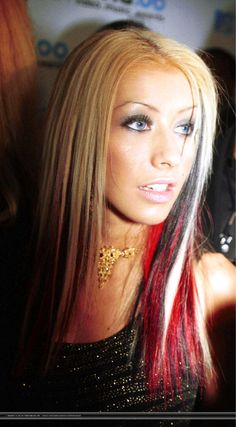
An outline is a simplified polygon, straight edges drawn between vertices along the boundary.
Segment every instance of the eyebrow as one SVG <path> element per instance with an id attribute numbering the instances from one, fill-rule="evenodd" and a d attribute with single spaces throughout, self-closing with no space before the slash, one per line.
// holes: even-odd
<path id="1" fill-rule="evenodd" d="M 115 109 L 120 108 L 128 104 L 136 104 L 144 106 L 159 113 L 160 111 L 159 109 L 151 105 L 138 101 L 127 101 L 115 107 Z M 187 107 L 180 110 L 177 112 L 181 113 L 186 111 L 193 110 L 198 107 L 196 106 L 198 105 L 194 105 Z"/>

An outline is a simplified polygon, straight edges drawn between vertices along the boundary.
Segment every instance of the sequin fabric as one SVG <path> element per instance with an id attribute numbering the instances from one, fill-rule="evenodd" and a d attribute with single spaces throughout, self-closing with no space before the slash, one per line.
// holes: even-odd
<path id="1" fill-rule="evenodd" d="M 128 412 L 132 411 L 141 412 L 191 411 L 194 403 L 197 389 L 197 385 L 184 384 L 182 395 L 168 396 L 165 404 L 164 395 L 150 396 L 148 392 L 148 384 L 144 374 L 143 363 L 139 358 L 129 361 L 130 350 L 136 330 L 130 327 L 126 327 L 115 335 L 96 343 L 82 344 L 64 344 L 58 356 L 57 363 L 44 379 L 33 381 L 25 381 L 21 383 L 18 398 L 19 405 L 23 411 L 67 411 L 90 412 Z"/>

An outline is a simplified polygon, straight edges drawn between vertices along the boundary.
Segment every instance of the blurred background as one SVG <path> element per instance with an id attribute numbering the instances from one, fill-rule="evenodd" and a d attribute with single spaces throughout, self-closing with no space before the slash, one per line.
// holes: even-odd
<path id="1" fill-rule="evenodd" d="M 203 49 L 211 47 L 218 47 L 225 50 L 235 56 L 235 0 L 127 0 L 27 0 L 28 9 L 32 22 L 38 59 L 40 68 L 39 72 L 41 104 L 42 110 L 46 106 L 51 87 L 56 75 L 58 68 L 72 49 L 80 42 L 103 25 L 118 20 L 134 20 L 143 24 L 155 31 L 160 32 L 190 46 L 194 49 Z"/>

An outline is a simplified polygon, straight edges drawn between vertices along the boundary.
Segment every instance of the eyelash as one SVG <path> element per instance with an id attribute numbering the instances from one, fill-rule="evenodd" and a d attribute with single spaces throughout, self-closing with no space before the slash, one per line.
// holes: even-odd
<path id="1" fill-rule="evenodd" d="M 179 133 L 184 136 L 187 137 L 191 135 L 194 129 L 194 123 L 190 122 L 186 122 L 188 123 L 178 124 L 180 125 L 176 126 L 177 130 L 178 128 L 182 128 L 187 127 L 188 129 L 188 131 L 186 132 L 176 132 Z"/>
<path id="2" fill-rule="evenodd" d="M 149 116 L 147 115 L 139 114 L 141 115 L 133 115 L 128 117 L 122 122 L 122 126 L 124 127 L 128 127 L 128 128 L 137 132 L 142 132 L 150 130 L 152 123 L 152 122 Z M 145 124 L 145 129 L 135 129 L 130 126 L 135 123 L 141 123 Z"/>
<path id="3" fill-rule="evenodd" d="M 138 115 L 133 115 L 126 118 L 122 123 L 122 127 L 126 127 L 130 129 L 131 130 L 138 132 L 142 132 L 150 130 L 153 123 L 151 119 L 148 115 L 140 114 Z M 192 122 L 185 122 L 187 123 L 183 123 L 176 126 L 176 129 L 181 128 L 187 127 L 188 128 L 187 132 L 180 132 L 176 131 L 177 134 L 180 134 L 180 136 L 189 137 L 192 133 L 194 129 L 195 124 Z M 145 128 L 143 129 L 135 129 L 130 126 L 135 123 L 141 123 L 145 124 Z"/>

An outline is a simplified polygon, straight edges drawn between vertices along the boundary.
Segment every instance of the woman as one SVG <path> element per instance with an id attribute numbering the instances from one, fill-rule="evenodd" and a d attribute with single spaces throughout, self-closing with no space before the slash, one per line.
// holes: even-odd
<path id="1" fill-rule="evenodd" d="M 214 81 L 207 67 L 199 57 L 185 46 L 146 30 L 128 29 L 100 32 L 92 36 L 73 51 L 60 71 L 51 99 L 47 122 L 38 215 L 38 238 L 34 279 L 24 326 L 24 339 L 21 346 L 22 362 L 27 374 L 19 387 L 24 399 L 18 402 L 20 410 L 82 411 L 189 411 L 193 406 L 197 389 L 210 381 L 213 371 L 206 330 L 206 317 L 214 310 L 232 300 L 233 290 L 232 278 L 233 268 L 221 255 L 205 254 L 198 220 L 205 186 L 210 169 L 216 117 L 216 94 Z M 218 288 L 220 276 L 224 277 L 224 290 Z"/>

